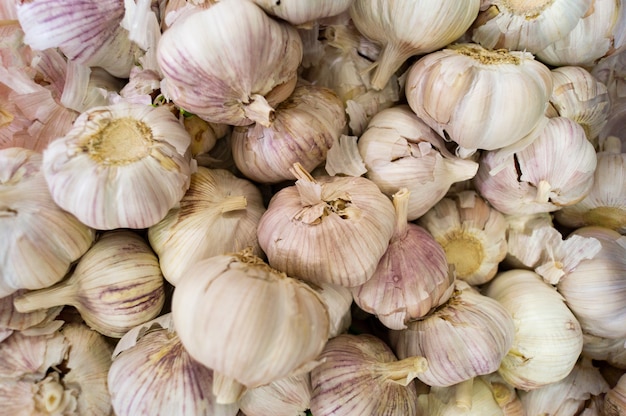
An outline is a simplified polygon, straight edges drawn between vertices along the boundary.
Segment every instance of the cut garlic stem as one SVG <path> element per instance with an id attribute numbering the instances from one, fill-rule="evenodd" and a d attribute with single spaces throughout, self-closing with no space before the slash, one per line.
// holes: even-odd
<path id="1" fill-rule="evenodd" d="M 27 313 L 42 309 L 47 309 L 62 305 L 69 305 L 74 306 L 75 301 L 74 294 L 74 288 L 66 285 L 62 281 L 61 283 L 53 286 L 26 293 L 14 299 L 14 306 L 17 311 L 21 313 Z"/>
<path id="2" fill-rule="evenodd" d="M 473 393 L 473 378 L 463 381 L 456 385 L 455 392 L 455 403 L 456 407 L 464 411 L 468 411 L 472 409 Z"/>
<path id="3" fill-rule="evenodd" d="M 216 403 L 221 404 L 227 404 L 236 403 L 241 397 L 245 391 L 246 387 L 234 379 L 218 372 L 214 371 L 213 374 L 213 386 L 212 391 L 216 398 Z"/>
<path id="4" fill-rule="evenodd" d="M 298 162 L 295 162 L 293 168 L 289 171 L 295 176 L 296 180 L 300 180 L 315 183 L 316 181 L 312 175 Z"/>
<path id="5" fill-rule="evenodd" d="M 550 183 L 544 180 L 541 180 L 538 185 L 537 188 L 537 193 L 535 197 L 534 201 L 538 203 L 547 203 L 549 200 L 551 190 L 551 186 Z"/>
<path id="6" fill-rule="evenodd" d="M 243 107 L 245 117 L 257 123 L 258 123 L 265 127 L 270 127 L 273 117 L 274 109 L 267 101 L 263 95 L 257 94 L 253 94 L 251 97 L 251 102 Z"/>
<path id="7" fill-rule="evenodd" d="M 371 80 L 372 87 L 376 90 L 382 90 L 386 85 L 396 70 L 398 70 L 401 65 L 413 55 L 413 50 L 394 43 L 387 43 L 382 49 L 376 64 Z"/>
<path id="8" fill-rule="evenodd" d="M 602 146 L 602 151 L 609 153 L 615 154 L 619 154 L 622 153 L 622 143 L 620 139 L 618 137 L 614 136 L 609 136 L 605 138 L 605 139 Z"/>
<path id="9" fill-rule="evenodd" d="M 410 193 L 408 188 L 401 188 L 398 192 L 394 194 L 392 200 L 394 207 L 396 215 L 396 222 L 395 235 L 402 235 L 404 231 L 408 228 L 408 210 Z"/>
<path id="10" fill-rule="evenodd" d="M 223 200 L 219 205 L 219 209 L 221 213 L 223 213 L 245 209 L 247 206 L 247 200 L 245 195 L 233 195 L 235 196 L 230 196 Z"/>
<path id="11" fill-rule="evenodd" d="M 427 370 L 428 366 L 426 358 L 419 356 L 412 356 L 398 361 L 382 362 L 376 363 L 372 372 L 384 375 L 384 379 L 396 383 L 406 386 L 410 383 L 420 374 Z"/>

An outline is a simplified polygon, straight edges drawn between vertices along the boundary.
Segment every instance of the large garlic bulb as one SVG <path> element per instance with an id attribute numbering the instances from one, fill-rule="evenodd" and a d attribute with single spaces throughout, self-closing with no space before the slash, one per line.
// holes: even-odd
<path id="1" fill-rule="evenodd" d="M 310 24 L 318 19 L 335 16 L 341 14 L 349 8 L 353 0 L 321 0 L 316 1 L 304 0 L 283 0 L 279 1 L 273 0 L 252 0 L 270 14 L 285 20 L 294 25 L 303 25 Z"/>
<path id="2" fill-rule="evenodd" d="M 455 0 L 405 0 L 399 1 L 377 0 L 355 0 L 350 9 L 350 15 L 357 29 L 367 37 L 383 45 L 381 53 L 375 64 L 372 85 L 375 89 L 382 89 L 392 74 L 411 56 L 426 54 L 443 47 L 457 39 L 468 29 L 479 12 L 480 0 L 467 0 L 462 2 Z"/>
<path id="3" fill-rule="evenodd" d="M 146 228 L 160 221 L 174 205 L 178 203 L 188 188 L 191 174 L 195 167 L 189 154 L 190 136 L 167 108 L 121 102 L 110 106 L 94 107 L 81 114 L 67 134 L 49 144 L 43 155 L 43 172 L 54 200 L 60 207 L 73 214 L 82 222 L 96 229 L 107 230 L 118 228 Z"/>
<path id="4" fill-rule="evenodd" d="M 270 123 L 274 106 L 287 98 L 294 89 L 297 79 L 296 70 L 302 58 L 302 43 L 297 31 L 293 26 L 269 17 L 260 7 L 248 0 L 223 0 L 207 9 L 198 11 L 185 18 L 181 24 L 175 24 L 165 31 L 158 45 L 158 61 L 164 76 L 166 94 L 179 106 L 208 121 L 233 125 L 246 125 L 257 122 L 266 126 Z"/>
<path id="5" fill-rule="evenodd" d="M 406 81 L 406 95 L 408 103 L 417 116 L 442 136 L 447 136 L 461 147 L 460 153 L 470 153 L 478 149 L 492 150 L 512 145 L 531 133 L 542 122 L 552 91 L 552 80 L 549 68 L 533 58 L 532 54 L 525 52 L 486 49 L 476 44 L 457 44 L 424 56 L 410 68 Z"/>
<path id="6" fill-rule="evenodd" d="M 514 319 L 515 329 L 515 337 L 498 370 L 501 376 L 509 383 L 518 389 L 530 390 L 560 381 L 568 375 L 575 365 L 582 350 L 583 342 L 581 325 L 565 303 L 563 298 L 554 287 L 545 283 L 537 273 L 526 270 L 510 270 L 498 274 L 487 286 L 486 295 L 498 301 Z"/>
<path id="7" fill-rule="evenodd" d="M 399 105 L 379 112 L 372 119 L 358 142 L 358 148 L 367 169 L 366 176 L 375 183 L 386 195 L 391 196 L 402 188 L 407 188 L 410 192 L 408 211 L 408 218 L 411 222 L 421 216 L 445 196 L 452 184 L 472 178 L 478 170 L 478 165 L 475 161 L 461 159 L 447 151 L 444 140 L 413 113 L 407 105 Z"/>
<path id="8" fill-rule="evenodd" d="M 95 231 L 78 221 L 74 216 L 63 210 L 54 203 L 41 170 L 42 164 L 42 154 L 30 150 L 19 148 L 0 149 L 0 297 L 5 298 L 20 289 L 38 289 L 50 286 L 61 280 L 69 270 L 71 264 L 86 252 L 95 238 Z"/>
<path id="9" fill-rule="evenodd" d="M 175 288 L 172 303 L 172 314 L 176 330 L 184 347 L 195 360 L 214 370 L 213 389 L 219 403 L 234 403 L 246 388 L 254 388 L 287 376 L 316 358 L 327 341 L 329 329 L 329 317 L 325 304 L 311 287 L 270 267 L 247 250 L 236 254 L 215 256 L 197 263 L 190 268 Z"/>

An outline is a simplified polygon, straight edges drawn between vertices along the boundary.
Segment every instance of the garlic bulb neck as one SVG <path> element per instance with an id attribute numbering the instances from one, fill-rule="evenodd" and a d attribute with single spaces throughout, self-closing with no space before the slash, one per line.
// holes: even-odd
<path id="1" fill-rule="evenodd" d="M 269 104 L 264 96 L 259 94 L 253 94 L 249 103 L 243 106 L 243 111 L 246 118 L 265 127 L 270 126 L 274 116 L 274 108 Z"/>
<path id="2" fill-rule="evenodd" d="M 424 372 L 428 367 L 426 358 L 419 356 L 413 356 L 398 361 L 380 362 L 373 363 L 372 372 L 376 374 L 380 374 L 383 379 L 406 386 L 420 374 Z"/>
<path id="3" fill-rule="evenodd" d="M 73 305 L 75 300 L 72 286 L 65 283 L 65 281 L 63 281 L 58 284 L 50 287 L 28 292 L 14 299 L 14 306 L 17 311 L 21 313 L 27 313 L 42 309 L 47 309 L 62 305 Z"/>
<path id="4" fill-rule="evenodd" d="M 407 188 L 403 188 L 393 195 L 392 201 L 396 215 L 396 222 L 395 235 L 400 236 L 407 232 L 408 224 L 408 212 L 409 204 L 410 192 Z"/>
<path id="5" fill-rule="evenodd" d="M 234 195 L 226 198 L 219 204 L 219 209 L 221 213 L 223 213 L 245 209 L 247 206 L 247 199 L 245 195 Z"/>
<path id="6" fill-rule="evenodd" d="M 215 371 L 213 373 L 213 387 L 212 391 L 216 398 L 216 403 L 221 404 L 227 404 L 236 403 L 241 397 L 246 390 L 246 387 L 234 379 Z"/>
<path id="7" fill-rule="evenodd" d="M 384 89 L 396 70 L 408 59 L 414 54 L 414 50 L 408 45 L 389 43 L 382 48 L 379 58 L 375 64 L 375 68 L 371 78 L 371 85 L 374 89 L 379 91 Z"/>

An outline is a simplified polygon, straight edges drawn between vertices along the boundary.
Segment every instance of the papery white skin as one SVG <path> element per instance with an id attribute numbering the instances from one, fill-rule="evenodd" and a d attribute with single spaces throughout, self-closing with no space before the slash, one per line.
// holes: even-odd
<path id="1" fill-rule="evenodd" d="M 400 105 L 380 111 L 374 116 L 358 142 L 359 151 L 367 168 L 366 176 L 375 183 L 386 195 L 391 196 L 402 188 L 406 188 L 411 192 L 408 210 L 408 220 L 413 221 L 422 215 L 443 198 L 453 183 L 472 178 L 478 170 L 478 164 L 474 161 L 462 159 L 451 154 L 446 149 L 444 140 L 415 115 L 407 105 Z"/>
<path id="2" fill-rule="evenodd" d="M 583 350 L 582 355 L 590 358 L 594 360 L 605 361 L 614 367 L 621 369 L 626 370 L 626 338 L 604 338 L 584 333 L 583 334 Z"/>
<path id="3" fill-rule="evenodd" d="M 323 282 L 317 284 L 312 286 L 326 305 L 328 310 L 330 326 L 329 335 L 329 339 L 347 331 L 352 323 L 351 309 L 353 298 L 351 291 L 346 287 Z"/>
<path id="4" fill-rule="evenodd" d="M 310 373 L 306 373 L 277 380 L 267 385 L 247 390 L 238 403 L 239 406 L 246 416 L 304 416 L 307 409 L 309 409 L 312 392 L 310 377 Z"/>
<path id="5" fill-rule="evenodd" d="M 537 266 L 540 258 L 544 251 L 545 245 L 543 240 L 545 233 L 542 228 L 549 227 L 553 227 L 552 217 L 550 213 L 543 212 L 542 213 L 515 215 L 504 215 L 508 225 L 507 232 L 507 255 L 504 261 L 509 268 L 520 268 L 532 269 Z"/>
<path id="6" fill-rule="evenodd" d="M 543 282 L 540 276 L 531 271 L 515 269 L 499 273 L 488 285 L 485 293 L 503 306 L 513 318 L 515 325 L 515 337 L 511 347 L 502 361 L 498 370 L 501 376 L 514 387 L 523 390 L 532 390 L 564 379 L 575 365 L 582 350 L 583 342 L 581 326 L 572 312 L 568 308 L 563 298 L 554 287 Z"/>
<path id="7" fill-rule="evenodd" d="M 459 38 L 470 26 L 478 14 L 481 0 L 469 0 L 462 2 L 451 0 L 440 1 L 434 0 L 417 0 L 397 2 L 388 2 L 384 0 L 355 0 L 350 9 L 350 15 L 357 29 L 371 40 L 382 44 L 381 54 L 375 63 L 372 84 L 375 89 L 382 89 L 392 74 L 411 56 L 422 55 L 441 48 Z"/>
<path id="8" fill-rule="evenodd" d="M 532 2 L 503 0 L 482 0 L 481 11 L 471 29 L 472 40 L 486 48 L 493 49 L 525 50 L 534 54 L 542 50 L 550 44 L 562 38 L 574 28 L 586 13 L 593 0 L 570 0 L 536 1 Z"/>
<path id="9" fill-rule="evenodd" d="M 607 392 L 604 398 L 603 409 L 605 415 L 610 416 L 622 416 L 626 411 L 626 375 L 622 375 L 615 386 Z"/>
<path id="10" fill-rule="evenodd" d="M 552 92 L 552 82 L 550 70 L 529 53 L 503 50 L 490 51 L 475 44 L 458 44 L 424 56 L 412 65 L 408 73 L 405 87 L 408 104 L 418 117 L 442 136 L 446 136 L 461 147 L 462 153 L 470 153 L 478 149 L 493 150 L 514 144 L 532 132 L 541 121 Z"/>
<path id="11" fill-rule="evenodd" d="M 49 309 L 41 309 L 27 313 L 20 313 L 14 309 L 13 300 L 17 297 L 26 292 L 26 290 L 19 290 L 6 297 L 0 298 L 0 328 L 11 331 L 16 330 L 23 331 L 36 326 L 46 325 L 56 318 L 64 307 L 60 306 Z M 9 331 L 6 336 L 10 335 Z"/>
<path id="12" fill-rule="evenodd" d="M 256 254 L 260 254 L 256 233 L 258 223 L 265 210 L 261 193 L 257 187 L 249 181 L 238 177 L 226 170 L 199 167 L 196 173 L 192 174 L 190 187 L 177 206 L 171 209 L 163 220 L 148 229 L 148 236 L 151 246 L 159 257 L 159 263 L 165 277 L 174 287 L 184 275 L 185 270 L 198 261 L 217 255 L 240 251 L 248 247 L 252 248 Z"/>
<path id="13" fill-rule="evenodd" d="M 0 297 L 5 297 L 20 289 L 38 289 L 50 286 L 60 281 L 68 271 L 72 263 L 84 254 L 94 241 L 95 231 L 81 223 L 72 215 L 64 211 L 55 204 L 50 194 L 42 171 L 42 154 L 30 150 L 19 148 L 0 149 Z"/>
<path id="14" fill-rule="evenodd" d="M 86 111 L 93 107 L 104 106 L 109 104 L 109 97 L 117 93 L 124 85 L 120 79 L 114 77 L 100 67 L 91 68 L 73 61 L 68 61 L 67 70 L 66 82 L 63 90 L 63 94 L 60 98 L 62 104 L 69 108 L 78 112 Z"/>
<path id="15" fill-rule="evenodd" d="M 294 25 L 301 25 L 310 23 L 321 18 L 335 16 L 344 12 L 349 8 L 353 0 L 319 0 L 315 2 L 298 0 L 284 0 L 280 1 L 272 0 L 252 0 L 270 14 L 285 20 Z"/>
<path id="16" fill-rule="evenodd" d="M 503 151 L 491 151 L 483 154 L 478 172 L 474 179 L 474 184 L 479 192 L 491 205 L 504 214 L 527 214 L 556 211 L 564 206 L 575 204 L 584 198 L 591 190 L 597 162 L 596 153 L 592 144 L 588 141 L 583 128 L 573 120 L 563 117 L 548 119 L 548 124 L 531 144 L 504 159 L 504 164 L 502 168 L 497 165 Z"/>
<path id="17" fill-rule="evenodd" d="M 341 135 L 335 142 L 328 151 L 324 167 L 327 173 L 332 176 L 339 174 L 343 174 L 349 176 L 361 176 L 368 172 L 358 149 L 358 136 L 353 136 Z"/>
<path id="18" fill-rule="evenodd" d="M 107 230 L 118 228 L 148 228 L 163 219 L 169 210 L 180 201 L 189 186 L 190 176 L 195 167 L 189 155 L 190 136 L 174 116 L 166 108 L 121 102 L 117 104 L 101 107 L 95 107 L 81 114 L 70 131 L 64 136 L 50 143 L 44 153 L 43 169 L 45 177 L 54 200 L 60 207 L 73 214 L 82 222 L 96 229 Z"/>
<path id="19" fill-rule="evenodd" d="M 267 125 L 270 121 L 273 107 L 288 97 L 295 87 L 297 68 L 302 58 L 302 42 L 295 28 L 289 24 L 269 18 L 262 9 L 251 2 L 242 0 L 223 0 L 211 7 L 192 14 L 184 19 L 184 24 L 174 25 L 164 33 L 158 46 L 157 58 L 165 79 L 164 91 L 176 104 L 208 121 L 233 125 L 249 125 L 256 121 Z"/>

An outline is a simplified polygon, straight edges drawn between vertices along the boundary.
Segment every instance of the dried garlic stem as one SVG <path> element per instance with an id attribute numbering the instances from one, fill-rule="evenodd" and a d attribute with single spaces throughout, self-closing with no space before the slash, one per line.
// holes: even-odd
<path id="1" fill-rule="evenodd" d="M 408 211 L 410 192 L 407 188 L 402 188 L 393 195 L 393 200 L 392 200 L 396 215 L 396 220 L 395 235 L 401 235 L 407 230 L 408 226 Z"/>
<path id="2" fill-rule="evenodd" d="M 413 356 L 397 361 L 376 363 L 373 372 L 384 375 L 385 379 L 402 385 L 406 386 L 421 373 L 426 372 L 428 365 L 426 358 L 419 356 Z"/>
<path id="3" fill-rule="evenodd" d="M 549 200 L 549 196 L 551 189 L 551 184 L 544 180 L 541 180 L 538 185 L 537 188 L 537 193 L 535 197 L 535 202 L 542 203 L 547 203 Z"/>
<path id="4" fill-rule="evenodd" d="M 388 43 L 382 49 L 376 64 L 371 80 L 372 87 L 376 90 L 382 90 L 386 85 L 395 71 L 399 69 L 400 66 L 413 55 L 413 50 L 407 45 L 404 46 L 400 44 Z"/>
<path id="5" fill-rule="evenodd" d="M 14 299 L 14 306 L 17 311 L 21 313 L 26 313 L 35 311 L 41 309 L 47 309 L 62 305 L 73 305 L 74 301 L 74 297 L 72 292 L 72 288 L 64 285 L 58 285 L 26 293 Z"/>
<path id="6" fill-rule="evenodd" d="M 473 378 L 463 381 L 456 385 L 455 392 L 455 403 L 456 407 L 465 411 L 469 411 L 472 407 L 473 389 Z"/>
<path id="7" fill-rule="evenodd" d="M 220 212 L 223 213 L 240 210 L 247 208 L 247 201 L 246 196 L 242 195 L 236 195 L 234 196 L 230 196 L 224 199 L 220 204 Z"/>
<path id="8" fill-rule="evenodd" d="M 293 168 L 289 170 L 295 177 L 298 181 L 299 180 L 316 183 L 316 181 L 310 173 L 298 162 L 294 163 Z"/>
<path id="9" fill-rule="evenodd" d="M 260 124 L 265 127 L 269 127 L 274 119 L 274 109 L 267 101 L 264 96 L 257 94 L 253 94 L 251 97 L 251 102 L 244 107 L 244 111 L 245 117 L 255 122 Z"/>
<path id="10" fill-rule="evenodd" d="M 241 397 L 245 391 L 246 387 L 234 379 L 218 372 L 214 371 L 213 374 L 213 393 L 216 397 L 216 403 L 221 404 L 227 404 L 236 403 Z"/>

